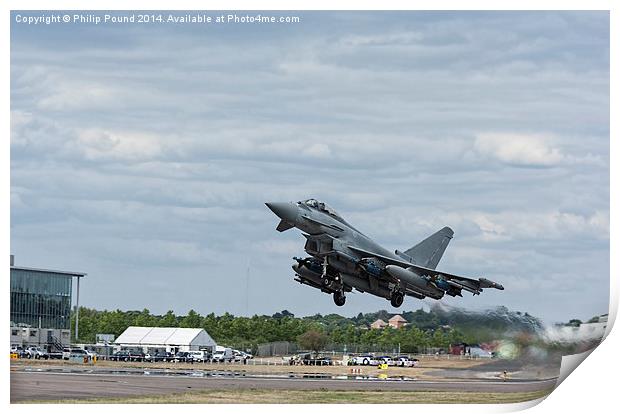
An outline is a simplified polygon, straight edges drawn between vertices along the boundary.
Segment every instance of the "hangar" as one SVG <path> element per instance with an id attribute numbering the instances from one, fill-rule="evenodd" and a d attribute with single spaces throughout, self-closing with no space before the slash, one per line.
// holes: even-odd
<path id="1" fill-rule="evenodd" d="M 123 348 L 140 348 L 144 352 L 148 352 L 154 350 L 163 350 L 174 353 L 181 351 L 190 351 L 203 350 L 212 351 L 216 348 L 216 343 L 204 329 L 194 328 L 152 327 L 146 327 L 130 326 L 115 340 L 115 344 Z"/>

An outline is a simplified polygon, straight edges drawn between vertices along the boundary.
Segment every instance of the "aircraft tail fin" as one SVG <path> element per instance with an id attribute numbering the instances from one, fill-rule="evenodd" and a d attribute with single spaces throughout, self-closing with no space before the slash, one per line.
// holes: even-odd
<path id="1" fill-rule="evenodd" d="M 450 227 L 445 227 L 404 252 L 406 255 L 410 257 L 415 264 L 426 268 L 435 269 L 455 232 Z"/>

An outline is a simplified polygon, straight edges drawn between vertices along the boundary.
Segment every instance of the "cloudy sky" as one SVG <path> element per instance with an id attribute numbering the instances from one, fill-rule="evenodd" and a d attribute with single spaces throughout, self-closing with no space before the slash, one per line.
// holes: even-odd
<path id="1" fill-rule="evenodd" d="M 194 309 L 202 313 L 269 314 L 285 308 L 299 315 L 338 312 L 348 315 L 391 308 L 387 301 L 365 294 L 350 294 L 345 308 L 336 308 L 329 296 L 292 281 L 291 257 L 303 254 L 303 238 L 298 231 L 275 232 L 278 220 L 262 203 L 316 197 L 329 203 L 353 224 L 389 249 L 405 249 L 447 224 L 456 234 L 438 268 L 448 272 L 489 278 L 504 284 L 506 291 L 490 290 L 476 297 L 442 299 L 446 304 L 475 309 L 503 305 L 553 321 L 590 317 L 607 311 L 609 292 L 609 18 L 606 12 L 475 13 L 377 12 L 286 13 L 302 17 L 298 24 L 68 24 L 30 25 L 17 23 L 15 17 L 42 14 L 13 12 L 11 34 L 11 250 L 18 265 L 86 271 L 80 303 L 99 309 L 149 309 L 156 313 Z M 422 302 L 409 297 L 401 309 L 418 309 Z"/>

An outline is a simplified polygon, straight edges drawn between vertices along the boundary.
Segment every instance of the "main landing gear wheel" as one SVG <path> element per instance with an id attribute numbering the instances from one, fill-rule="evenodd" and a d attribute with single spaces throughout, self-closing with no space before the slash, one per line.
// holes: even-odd
<path id="1" fill-rule="evenodd" d="M 392 306 L 396 308 L 400 307 L 402 304 L 404 300 L 404 296 L 403 294 L 399 292 L 395 292 L 392 296 L 390 300 Z"/>
<path id="2" fill-rule="evenodd" d="M 334 292 L 333 297 L 334 303 L 338 306 L 342 306 L 345 304 L 346 298 L 344 294 L 345 293 L 338 291 L 340 292 Z"/>

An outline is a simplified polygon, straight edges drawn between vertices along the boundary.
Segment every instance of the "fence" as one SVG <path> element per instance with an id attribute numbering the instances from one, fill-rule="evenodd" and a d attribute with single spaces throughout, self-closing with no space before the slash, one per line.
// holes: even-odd
<path id="1" fill-rule="evenodd" d="M 413 349 L 401 348 L 399 344 L 392 345 L 366 344 L 329 344 L 324 348 L 324 352 L 340 354 L 366 354 L 364 353 L 395 355 L 403 353 L 401 354 L 427 354 L 432 355 L 438 353 L 442 354 L 449 352 L 449 348 L 431 347 L 418 347 Z"/>
<path id="2" fill-rule="evenodd" d="M 257 347 L 256 356 L 260 357 L 264 357 L 279 356 L 288 355 L 296 353 L 299 349 L 296 343 L 289 342 L 283 341 L 275 342 L 260 344 Z"/>
<path id="3" fill-rule="evenodd" d="M 448 348 L 428 347 L 420 347 L 412 351 L 408 349 L 401 349 L 399 345 L 359 344 L 337 344 L 333 343 L 325 346 L 321 351 L 321 353 L 336 355 L 337 354 L 362 354 L 366 353 L 394 355 L 401 354 L 412 354 L 410 353 L 433 355 L 439 353 L 441 354 L 450 352 Z M 301 350 L 295 342 L 280 341 L 276 342 L 265 343 L 257 345 L 255 355 L 258 357 L 268 357 L 290 355 L 302 351 L 309 351 L 307 350 Z"/>

